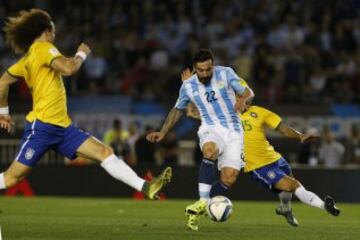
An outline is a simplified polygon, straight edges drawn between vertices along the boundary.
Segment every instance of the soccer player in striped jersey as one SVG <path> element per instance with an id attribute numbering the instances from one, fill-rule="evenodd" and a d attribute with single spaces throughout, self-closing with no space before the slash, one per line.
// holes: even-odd
<path id="1" fill-rule="evenodd" d="M 4 29 L 6 36 L 7 42 L 15 52 L 23 54 L 23 56 L 0 77 L 0 128 L 10 131 L 12 122 L 8 106 L 8 91 L 10 85 L 20 79 L 24 79 L 31 92 L 33 100 L 33 109 L 26 117 L 27 122 L 19 151 L 15 159 L 5 172 L 0 173 L 0 190 L 12 187 L 23 179 L 37 163 L 46 151 L 52 149 L 71 159 L 79 156 L 96 161 L 112 176 L 144 194 L 151 199 L 157 198 L 157 194 L 160 190 L 171 178 L 171 168 L 167 168 L 160 176 L 148 182 L 138 176 L 123 160 L 116 157 L 111 148 L 102 143 L 87 133 L 81 130 L 73 124 L 67 112 L 66 93 L 62 77 L 71 75 L 77 72 L 90 52 L 90 48 L 85 44 L 81 43 L 75 56 L 69 58 L 62 55 L 53 44 L 55 37 L 55 26 L 49 14 L 41 9 L 34 9 L 27 11 L 21 11 L 18 16 L 9 18 Z"/>
<path id="2" fill-rule="evenodd" d="M 199 171 L 199 184 L 200 200 L 191 205 L 186 208 L 187 215 L 195 222 L 197 221 L 196 216 L 205 212 L 208 198 L 219 195 L 226 195 L 228 190 L 235 182 L 240 170 L 243 166 L 243 130 L 240 119 L 237 112 L 243 111 L 247 100 L 254 95 L 250 88 L 239 85 L 240 78 L 230 67 L 214 66 L 214 58 L 210 50 L 204 49 L 196 53 L 193 60 L 193 65 L 195 74 L 182 84 L 177 102 L 168 115 L 160 131 L 151 133 L 147 137 L 149 141 L 154 142 L 161 141 L 164 137 L 180 118 L 186 108 L 188 103 L 191 102 L 200 110 L 201 125 L 198 131 L 199 140 L 203 156 Z M 214 182 L 214 176 L 213 167 L 217 159 L 217 166 L 220 171 L 220 179 Z M 198 224 L 192 224 L 188 227 L 194 227 L 195 231 Z"/>
<path id="3" fill-rule="evenodd" d="M 273 147 L 266 138 L 265 129 L 268 127 L 277 131 L 285 137 L 299 139 L 302 143 L 319 137 L 317 135 L 311 134 L 303 134 L 282 122 L 281 117 L 265 108 L 257 106 L 251 106 L 251 99 L 247 103 L 246 110 L 239 114 L 244 128 L 244 141 L 245 163 L 244 171 L 250 174 L 251 178 L 278 195 L 280 202 L 280 206 L 275 209 L 276 214 L 284 216 L 291 226 L 298 226 L 298 222 L 293 215 L 291 205 L 291 201 L 293 193 L 302 202 L 311 206 L 326 210 L 330 214 L 336 216 L 340 215 L 340 211 L 335 205 L 334 200 L 329 196 L 325 196 L 324 201 L 319 198 L 316 194 L 305 189 L 302 185 L 292 174 L 291 167 L 283 157 Z M 197 109 L 194 105 L 189 104 L 187 108 L 187 116 L 197 119 L 200 119 L 199 113 Z M 239 83 L 243 86 L 248 86 L 244 80 Z"/>

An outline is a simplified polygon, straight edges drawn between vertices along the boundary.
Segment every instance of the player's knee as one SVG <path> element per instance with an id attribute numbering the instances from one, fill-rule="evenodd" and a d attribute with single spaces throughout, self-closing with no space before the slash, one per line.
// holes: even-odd
<path id="1" fill-rule="evenodd" d="M 99 154 L 101 155 L 100 157 L 101 159 L 105 159 L 114 153 L 113 149 L 111 147 L 104 145 L 103 146 L 100 151 Z"/>
<path id="2" fill-rule="evenodd" d="M 293 179 L 288 186 L 288 187 L 287 191 L 290 192 L 295 192 L 296 189 L 301 186 L 300 182 L 299 182 L 295 179 Z"/>
<path id="3" fill-rule="evenodd" d="M 6 187 L 9 188 L 14 186 L 21 182 L 23 179 L 23 177 L 21 177 L 9 176 L 5 174 L 4 176 L 5 182 Z"/>
<path id="4" fill-rule="evenodd" d="M 237 174 L 225 174 L 221 175 L 221 180 L 226 186 L 230 187 L 235 183 L 237 178 Z"/>
<path id="5" fill-rule="evenodd" d="M 203 157 L 209 159 L 216 160 L 217 158 L 217 150 L 213 147 L 204 147 L 203 150 Z"/>

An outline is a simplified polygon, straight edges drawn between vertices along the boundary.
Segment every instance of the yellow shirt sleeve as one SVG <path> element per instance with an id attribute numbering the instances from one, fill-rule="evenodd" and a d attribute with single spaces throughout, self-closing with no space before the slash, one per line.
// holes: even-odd
<path id="1" fill-rule="evenodd" d="M 278 127 L 282 120 L 280 116 L 273 112 L 269 110 L 266 110 L 264 118 L 264 121 L 270 128 L 275 129 Z"/>
<path id="2" fill-rule="evenodd" d="M 12 76 L 17 78 L 22 77 L 24 77 L 24 73 L 25 67 L 24 60 L 22 57 L 20 60 L 8 68 L 7 72 Z"/>
<path id="3" fill-rule="evenodd" d="M 44 42 L 40 47 L 39 50 L 41 53 L 37 56 L 41 56 L 42 59 L 40 60 L 43 62 L 48 66 L 50 66 L 53 60 L 57 58 L 62 56 L 62 55 L 54 45 L 48 42 Z"/>

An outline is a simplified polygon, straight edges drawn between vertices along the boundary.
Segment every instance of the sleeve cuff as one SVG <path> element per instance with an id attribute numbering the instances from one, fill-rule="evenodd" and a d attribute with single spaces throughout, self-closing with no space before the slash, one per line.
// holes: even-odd
<path id="1" fill-rule="evenodd" d="M 21 78 L 22 76 L 17 75 L 13 74 L 8 70 L 7 69 L 7 73 L 12 77 L 17 78 Z"/>
<path id="2" fill-rule="evenodd" d="M 274 130 L 278 130 L 278 129 L 282 123 L 282 121 L 280 121 L 274 129 Z"/>
<path id="3" fill-rule="evenodd" d="M 49 66 L 51 66 L 54 60 L 58 59 L 58 58 L 62 57 L 62 55 L 58 55 L 60 56 L 57 56 L 51 59 L 50 63 L 49 61 Z"/>

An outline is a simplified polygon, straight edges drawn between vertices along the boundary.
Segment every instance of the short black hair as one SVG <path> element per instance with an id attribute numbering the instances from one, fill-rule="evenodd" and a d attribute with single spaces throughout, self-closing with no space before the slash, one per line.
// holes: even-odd
<path id="1" fill-rule="evenodd" d="M 37 38 L 46 30 L 51 31 L 52 27 L 51 22 L 52 20 L 50 15 L 46 11 L 39 9 L 32 9 L 28 11 L 20 11 L 18 16 L 8 18 L 5 25 L 4 30 L 6 37 L 6 41 L 9 46 L 17 53 L 24 53 L 28 51 L 28 49 L 36 38 Z"/>
<path id="2" fill-rule="evenodd" d="M 194 65 L 199 62 L 203 62 L 208 60 L 212 60 L 212 62 L 214 61 L 214 57 L 212 51 L 209 49 L 201 49 L 194 55 L 193 59 L 193 63 Z"/>
<path id="3" fill-rule="evenodd" d="M 113 123 L 113 127 L 115 128 L 119 128 L 122 127 L 122 123 L 120 119 L 114 119 Z"/>

